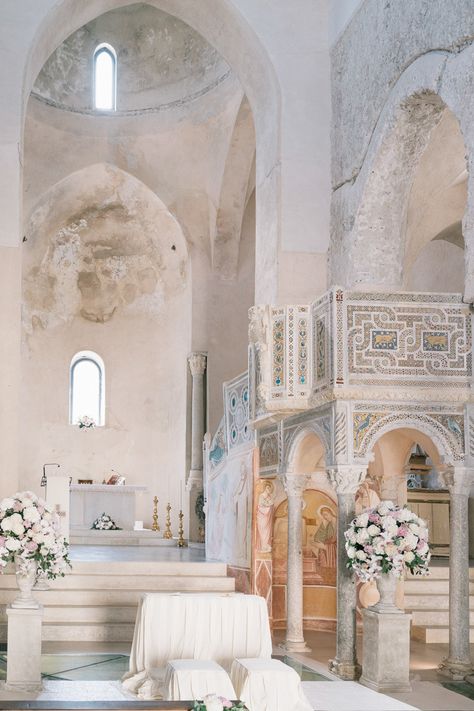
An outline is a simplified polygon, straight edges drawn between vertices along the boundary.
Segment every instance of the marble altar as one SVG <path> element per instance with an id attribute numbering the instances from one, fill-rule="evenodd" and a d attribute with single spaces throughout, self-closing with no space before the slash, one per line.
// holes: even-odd
<path id="1" fill-rule="evenodd" d="M 107 513 L 121 529 L 131 531 L 133 530 L 136 517 L 136 493 L 148 491 L 145 486 L 131 485 L 83 484 L 72 484 L 70 488 L 70 519 L 71 531 L 82 529 L 90 529 L 95 519 L 103 513 Z"/>

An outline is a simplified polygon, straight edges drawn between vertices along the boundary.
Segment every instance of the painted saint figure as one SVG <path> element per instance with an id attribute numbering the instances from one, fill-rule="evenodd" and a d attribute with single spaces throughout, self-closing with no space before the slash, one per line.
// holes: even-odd
<path id="1" fill-rule="evenodd" d="M 326 567 L 335 568 L 337 559 L 337 537 L 336 514 L 327 506 L 321 506 L 318 512 L 321 518 L 321 522 L 314 535 L 313 540 L 310 546 L 314 556 L 318 559 L 318 562 L 321 567 Z"/>
<path id="2" fill-rule="evenodd" d="M 259 553 L 270 553 L 272 550 L 272 533 L 273 523 L 274 501 L 274 485 L 268 480 L 264 485 L 263 491 L 259 494 L 256 513 L 257 535 L 256 546 Z"/>

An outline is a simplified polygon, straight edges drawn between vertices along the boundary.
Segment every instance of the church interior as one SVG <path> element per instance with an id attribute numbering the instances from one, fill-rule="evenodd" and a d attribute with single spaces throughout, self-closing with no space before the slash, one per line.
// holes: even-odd
<path id="1" fill-rule="evenodd" d="M 121 708 L 210 711 L 474 711 L 474 403 L 472 399 L 472 319 L 474 299 L 474 18 L 472 0 L 140 0 L 3 0 L 0 6 L 0 334 L 0 709 Z"/>

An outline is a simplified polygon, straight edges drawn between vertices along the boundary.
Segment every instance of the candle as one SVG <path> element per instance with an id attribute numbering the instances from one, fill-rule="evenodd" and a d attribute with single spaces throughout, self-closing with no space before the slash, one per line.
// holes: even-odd
<path id="1" fill-rule="evenodd" d="M 182 510 L 182 482 L 180 482 L 180 510 Z"/>

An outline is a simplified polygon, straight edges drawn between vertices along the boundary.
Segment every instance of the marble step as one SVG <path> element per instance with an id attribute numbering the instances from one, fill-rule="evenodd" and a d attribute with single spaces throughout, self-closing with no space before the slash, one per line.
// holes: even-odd
<path id="1" fill-rule="evenodd" d="M 85 589 L 81 590 L 63 590 L 35 591 L 34 595 L 37 600 L 45 606 L 53 605 L 90 606 L 114 605 L 123 606 L 137 605 L 143 593 L 141 590 L 110 590 Z M 0 590 L 0 605 L 6 605 L 13 601 L 18 593 L 14 589 L 8 590 Z M 233 592 L 235 588 L 233 579 L 229 584 L 229 589 L 223 592 Z M 178 584 L 173 587 L 173 591 L 188 592 L 187 590 L 179 590 Z M 209 592 L 196 587 L 192 592 Z"/>
<path id="2" fill-rule="evenodd" d="M 125 606 L 121 605 L 87 605 L 75 606 L 62 604 L 64 605 L 46 605 L 44 608 L 44 615 L 43 619 L 44 623 L 74 623 L 78 622 L 87 624 L 92 623 L 125 623 L 134 624 L 137 611 L 137 604 Z M 0 609 L 0 622 L 7 622 L 6 608 L 2 606 Z"/>
<path id="3" fill-rule="evenodd" d="M 218 562 L 149 561 L 78 561 L 72 560 L 72 568 L 65 577 L 80 575 L 104 575 L 105 569 L 108 575 L 117 575 L 129 577 L 155 575 L 172 575 L 181 577 L 204 576 L 227 576 L 227 564 Z M 0 577 L 0 588 L 2 579 L 14 575 L 14 565 L 8 565 Z"/>
<path id="4" fill-rule="evenodd" d="M 428 626 L 416 625 L 412 625 L 411 630 L 411 638 L 425 643 L 440 643 L 447 644 L 449 641 L 449 627 L 444 625 L 432 625 Z M 474 643 L 474 627 L 470 626 L 470 642 Z"/>
<path id="5" fill-rule="evenodd" d="M 412 624 L 417 626 L 436 627 L 444 626 L 448 627 L 449 623 L 449 609 L 425 609 L 421 610 L 410 610 L 412 617 Z M 471 609 L 470 614 L 470 625 L 474 627 L 474 609 Z"/>
<path id="6" fill-rule="evenodd" d="M 445 594 L 405 594 L 404 599 L 405 609 L 410 611 L 419 610 L 449 610 L 449 596 Z M 474 610 L 474 595 L 470 595 L 470 609 Z"/>
<path id="7" fill-rule="evenodd" d="M 143 592 L 176 591 L 219 591 L 226 592 L 234 590 L 234 579 L 220 576 L 178 576 L 174 575 L 146 576 L 135 576 L 107 575 L 103 574 L 91 576 L 83 575 L 69 575 L 65 577 L 51 582 L 51 590 L 88 590 L 92 589 L 105 590 L 139 590 Z M 17 589 L 15 576 L 5 575 L 0 581 L 1 590 Z"/>
<path id="8" fill-rule="evenodd" d="M 425 595 L 436 594 L 449 594 L 449 578 L 443 579 L 422 578 L 405 579 L 404 590 L 405 594 L 421 594 Z M 471 580 L 469 584 L 469 590 L 470 594 L 474 594 L 474 581 Z"/>
<path id="9" fill-rule="evenodd" d="M 78 623 L 76 624 L 68 622 L 66 623 L 43 623 L 42 632 L 42 638 L 43 642 L 52 642 L 56 641 L 67 642 L 81 641 L 86 642 L 125 642 L 129 643 L 133 640 L 134 623 L 127 624 L 125 623 Z M 7 638 L 7 624 L 0 624 L 0 642 L 6 642 Z"/>

